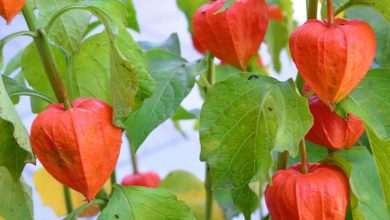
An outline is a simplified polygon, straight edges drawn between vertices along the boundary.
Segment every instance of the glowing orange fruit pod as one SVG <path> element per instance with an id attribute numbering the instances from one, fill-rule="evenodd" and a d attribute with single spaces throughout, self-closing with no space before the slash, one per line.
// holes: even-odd
<path id="1" fill-rule="evenodd" d="M 89 200 L 93 199 L 98 192 L 112 173 L 116 166 L 120 151 L 122 132 L 120 128 L 115 127 L 112 123 L 112 108 L 102 101 L 96 99 L 78 98 L 73 103 L 73 107 L 65 111 L 62 104 L 52 104 L 44 111 L 37 116 L 32 125 L 30 137 L 33 149 L 39 160 L 48 172 L 56 179 L 63 184 L 83 194 Z"/>
<path id="2" fill-rule="evenodd" d="M 336 19 L 333 26 L 329 27 L 326 21 L 310 20 L 301 26 L 292 33 L 289 40 L 289 44 L 292 57 L 303 79 L 312 89 L 317 94 L 319 98 L 329 106 L 333 106 L 348 95 L 358 84 L 364 78 L 373 62 L 376 48 L 376 44 L 375 33 L 368 23 L 362 21 L 356 20 Z"/>
<path id="3" fill-rule="evenodd" d="M 349 198 L 349 184 L 348 179 L 342 171 L 335 166 L 324 164 L 309 164 L 309 173 L 305 174 L 301 174 L 301 164 L 295 164 L 288 169 L 279 171 L 272 177 L 272 185 L 267 185 L 265 192 L 265 199 L 271 218 L 277 220 L 344 220 L 346 215 Z"/>
<path id="4" fill-rule="evenodd" d="M 201 46 L 212 53 L 218 58 L 222 60 L 224 63 L 228 63 L 238 68 L 245 70 L 248 62 L 257 52 L 264 37 L 268 26 L 268 15 L 267 6 L 264 0 L 237 0 L 230 8 L 223 12 L 217 13 L 223 6 L 225 0 L 217 0 L 208 2 L 199 8 L 196 12 L 193 19 L 193 24 L 194 36 Z"/>
<path id="5" fill-rule="evenodd" d="M 16 15 L 20 12 L 24 5 L 26 1 L 27 0 L 0 0 L 0 14 L 7 22 L 8 25 Z"/>
<path id="6" fill-rule="evenodd" d="M 314 123 L 312 127 L 306 136 L 306 139 L 318 145 L 333 149 L 340 149 L 349 148 L 353 146 L 359 139 L 363 133 L 365 129 L 364 122 L 359 118 L 351 114 L 348 114 L 348 119 L 343 118 L 333 111 L 324 103 L 316 96 L 311 96 L 309 99 L 309 106 L 310 110 L 313 115 L 314 119 Z"/>
<path id="7" fill-rule="evenodd" d="M 276 4 L 271 4 L 267 6 L 268 10 L 269 18 L 271 20 L 282 21 L 284 17 L 283 12 L 280 7 Z"/>
<path id="8" fill-rule="evenodd" d="M 138 173 L 133 175 L 129 175 L 124 178 L 121 183 L 121 185 L 126 186 L 142 186 L 152 188 L 156 188 L 159 184 L 161 180 L 158 174 L 154 172 L 150 171 L 148 172 L 142 173 Z"/>

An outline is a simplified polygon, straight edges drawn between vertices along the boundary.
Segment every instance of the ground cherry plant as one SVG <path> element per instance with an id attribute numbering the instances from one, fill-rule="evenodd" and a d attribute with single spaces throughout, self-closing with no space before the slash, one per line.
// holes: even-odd
<path id="1" fill-rule="evenodd" d="M 293 18 L 292 0 L 177 0 L 178 7 L 186 16 L 193 46 L 204 58 L 189 62 L 181 56 L 178 36 L 173 34 L 163 42 L 135 42 L 128 29 L 140 32 L 132 0 L 0 0 L 0 14 L 9 26 L 18 12 L 23 15 L 28 29 L 13 33 L 0 40 L 0 51 L 10 41 L 19 36 L 30 36 L 33 41 L 6 64 L 1 51 L 0 60 L 0 220 L 33 220 L 31 189 L 21 175 L 27 162 L 34 164 L 39 160 L 43 167 L 34 174 L 33 181 L 43 203 L 53 209 L 58 216 L 67 220 L 94 216 L 100 220 L 121 219 L 125 220 L 192 219 L 216 220 L 231 219 L 240 215 L 247 219 L 298 220 L 390 220 L 390 54 L 390 5 L 387 0 L 307 0 L 307 22 L 299 26 Z M 200 136 L 201 161 L 206 163 L 204 182 L 186 171 L 174 171 L 163 178 L 153 171 L 138 171 L 136 153 L 151 132 L 169 118 L 181 133 L 180 120 L 195 120 Z M 123 136 L 129 140 L 133 172 L 120 181 L 116 179 L 115 172 Z M 282 82 L 270 76 L 268 70 L 281 71 L 280 53 L 287 50 L 298 70 L 297 78 Z M 29 135 L 14 107 L 21 96 L 29 96 L 32 111 L 37 114 Z M 199 89 L 204 102 L 201 110 L 188 110 L 180 104 L 193 88 Z M 267 47 L 271 60 L 264 64 L 259 46 Z"/>

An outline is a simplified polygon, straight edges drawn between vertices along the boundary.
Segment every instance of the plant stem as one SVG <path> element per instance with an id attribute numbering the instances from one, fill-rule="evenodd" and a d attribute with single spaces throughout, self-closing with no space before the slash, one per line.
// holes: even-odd
<path id="1" fill-rule="evenodd" d="M 133 170 L 133 174 L 138 174 L 139 172 L 138 167 L 138 163 L 136 155 L 136 152 L 133 151 L 129 138 L 128 140 L 129 144 L 129 148 L 131 157 L 132 166 Z"/>
<path id="2" fill-rule="evenodd" d="M 51 50 L 48 38 L 44 30 L 39 28 L 36 24 L 36 18 L 33 11 L 29 5 L 30 4 L 25 4 L 25 5 L 22 11 L 26 21 L 27 25 L 31 31 L 36 32 L 37 36 L 34 37 L 34 41 L 40 56 L 47 75 L 51 85 L 59 102 L 64 104 L 64 108 L 67 109 L 71 108 L 71 103 L 66 92 L 65 87 L 62 81 L 61 76 L 52 51 Z"/>
<path id="3" fill-rule="evenodd" d="M 278 159 L 277 170 L 287 169 L 285 168 L 287 168 L 287 164 L 289 155 L 288 151 L 283 151 L 278 154 Z"/>
<path id="4" fill-rule="evenodd" d="M 115 168 L 111 175 L 110 179 L 111 185 L 112 187 L 115 183 L 116 185 L 117 180 L 116 179 L 116 171 Z"/>
<path id="5" fill-rule="evenodd" d="M 301 157 L 301 171 L 304 175 L 305 174 L 309 172 L 309 169 L 307 157 L 307 153 L 306 149 L 305 140 L 303 140 L 298 144 L 300 145 Z"/>
<path id="6" fill-rule="evenodd" d="M 8 42 L 17 37 L 24 36 L 29 36 L 33 38 L 37 36 L 37 35 L 35 32 L 31 31 L 19 31 L 21 32 L 16 32 L 6 36 L 2 39 L 0 41 L 0 48 Z"/>
<path id="7" fill-rule="evenodd" d="M 64 185 L 63 186 L 63 190 L 65 199 L 67 214 L 69 214 L 73 211 L 73 207 L 71 199 L 70 191 L 68 187 Z"/>
<path id="8" fill-rule="evenodd" d="M 205 181 L 206 197 L 206 220 L 211 220 L 212 216 L 213 203 L 213 199 L 212 184 L 211 171 L 209 166 L 206 162 L 206 177 Z"/>
<path id="9" fill-rule="evenodd" d="M 341 6 L 336 10 L 335 9 L 334 15 L 336 16 L 338 15 L 345 10 L 350 7 L 356 5 L 366 6 L 370 6 L 371 7 L 375 5 L 375 2 L 368 2 L 360 1 L 362 2 L 356 1 L 349 1 L 347 2 Z"/>
<path id="10" fill-rule="evenodd" d="M 332 5 L 332 0 L 327 0 L 327 21 L 328 27 L 332 27 L 334 23 L 334 17 Z"/>
<path id="11" fill-rule="evenodd" d="M 307 20 L 312 19 L 317 19 L 318 5 L 318 0 L 308 0 L 306 1 L 307 5 Z"/>
<path id="12" fill-rule="evenodd" d="M 17 96 L 26 96 L 35 97 L 40 99 L 50 104 L 56 103 L 55 102 L 55 101 L 51 99 L 51 98 L 44 95 L 36 92 L 22 91 L 23 92 L 18 92 L 10 93 L 9 95 L 11 98 Z"/>
<path id="13" fill-rule="evenodd" d="M 213 201 L 212 182 L 211 169 L 208 163 L 206 161 L 206 174 L 205 179 L 206 199 L 206 208 L 205 212 L 206 220 L 211 220 L 212 216 L 213 205 Z M 207 74 L 207 80 L 210 86 L 206 88 L 206 93 L 209 92 L 210 87 L 215 83 L 215 70 L 214 59 L 214 55 L 210 54 L 207 61 L 208 65 Z"/>

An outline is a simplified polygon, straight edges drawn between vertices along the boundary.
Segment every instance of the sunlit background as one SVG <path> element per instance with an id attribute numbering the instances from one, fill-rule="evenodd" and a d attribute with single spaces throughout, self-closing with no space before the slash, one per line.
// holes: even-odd
<path id="1" fill-rule="evenodd" d="M 193 129 L 194 125 L 194 121 L 182 121 L 181 125 L 187 137 L 187 138 L 177 132 L 172 122 L 168 120 L 151 133 L 138 152 L 139 167 L 140 171 L 156 171 L 162 178 L 170 172 L 174 170 L 185 170 L 192 173 L 201 179 L 204 179 L 205 164 L 199 161 L 200 147 L 198 133 Z M 187 21 L 183 13 L 177 8 L 175 0 L 133 0 L 136 8 L 138 21 L 140 25 L 141 33 L 132 32 L 133 37 L 137 40 L 157 42 L 163 41 L 172 33 L 178 33 L 180 39 L 181 45 L 182 56 L 191 61 L 198 59 L 202 56 L 193 48 L 190 35 L 187 30 Z M 24 170 L 23 175 L 26 181 L 33 189 L 34 213 L 36 220 L 51 220 L 62 219 L 55 215 L 51 208 L 44 206 L 32 183 L 32 177 L 34 173 L 41 165 L 27 165 Z M 124 140 L 117 168 L 117 177 L 118 181 L 122 180 L 124 176 L 132 173 L 132 168 L 129 157 L 128 143 Z M 282 65 L 282 70 L 279 75 L 271 71 L 271 75 L 283 81 L 296 75 L 296 69 L 293 63 L 288 57 L 286 50 L 281 55 Z M 28 38 L 18 38 L 5 46 L 3 53 L 6 62 L 16 54 L 21 49 L 32 41 Z M 31 113 L 29 99 L 24 97 L 16 107 L 28 131 L 35 116 L 36 115 Z M 0 19 L 0 38 L 19 30 L 25 30 L 26 26 L 23 17 L 19 15 L 13 21 L 10 26 L 6 26 L 4 20 Z M 201 109 L 202 102 L 197 89 L 194 89 L 184 101 L 182 104 L 186 109 Z M 304 22 L 306 18 L 306 8 L 304 0 L 293 0 L 294 6 L 294 18 L 300 24 Z M 270 65 L 270 57 L 264 44 L 260 52 L 266 65 Z M 235 219 L 243 219 L 242 215 Z"/>

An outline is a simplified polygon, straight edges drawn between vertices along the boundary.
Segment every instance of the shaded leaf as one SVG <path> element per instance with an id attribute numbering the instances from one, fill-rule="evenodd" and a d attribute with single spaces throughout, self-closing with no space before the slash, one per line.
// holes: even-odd
<path id="1" fill-rule="evenodd" d="M 187 203 L 191 208 L 197 220 L 205 220 L 205 208 L 206 194 L 203 182 L 193 175 L 185 171 L 173 171 L 166 177 L 161 182 L 159 186 L 161 188 L 167 189 L 176 194 L 177 198 Z M 221 220 L 225 218 L 222 211 L 216 202 L 214 201 L 213 205 L 213 209 L 212 220 Z"/>
<path id="2" fill-rule="evenodd" d="M 139 25 L 136 16 L 136 11 L 134 7 L 133 0 L 126 0 L 127 15 L 128 27 L 138 32 L 140 31 Z"/>
<path id="3" fill-rule="evenodd" d="M 24 126 L 15 109 L 8 95 L 3 83 L 3 77 L 0 77 L 0 166 L 5 166 L 16 181 L 20 176 L 26 163 L 35 163 L 35 159 L 32 151 L 28 133 Z"/>
<path id="4" fill-rule="evenodd" d="M 389 219 L 387 212 L 383 191 L 373 158 L 369 152 L 365 147 L 356 147 L 346 150 L 340 150 L 335 152 L 322 162 L 333 164 L 340 167 L 346 174 L 349 178 L 350 186 L 351 187 L 350 202 L 353 219 Z"/>
<path id="5" fill-rule="evenodd" d="M 0 167 L 0 216 L 0 220 L 3 216 L 3 219 L 11 220 L 16 219 L 33 220 L 33 216 L 32 195 L 32 191 L 30 187 L 26 184 L 22 177 L 19 180 L 15 181 L 10 174 L 4 167 Z"/>
<path id="6" fill-rule="evenodd" d="M 181 54 L 180 44 L 178 36 L 176 33 L 173 33 L 164 41 L 160 43 L 155 43 L 151 42 L 143 41 L 138 42 L 142 49 L 147 50 L 149 50 L 159 48 L 163 50 L 167 51 L 173 54 L 178 55 L 180 56 Z"/>
<path id="7" fill-rule="evenodd" d="M 320 161 L 327 157 L 328 153 L 328 152 L 327 148 L 316 145 L 308 141 L 305 141 L 306 143 L 307 157 L 309 162 L 311 163 L 315 163 Z M 290 156 L 288 160 L 288 167 L 289 167 L 293 164 L 300 162 L 301 162 L 301 156 L 299 153 L 298 156 L 294 158 L 293 158 Z"/>
<path id="8" fill-rule="evenodd" d="M 79 47 L 84 36 L 84 32 L 85 32 L 88 26 L 91 16 L 88 12 L 80 10 L 76 11 L 67 12 L 57 19 L 53 24 L 52 28 L 50 29 L 49 36 L 51 39 L 68 53 L 74 55 L 78 53 Z M 44 28 L 55 13 L 63 8 L 67 6 L 81 2 L 81 0 L 64 0 L 60 1 L 54 0 L 38 0 L 39 13 L 38 20 L 39 25 Z"/>
<path id="9" fill-rule="evenodd" d="M 184 202 L 177 200 L 176 196 L 167 190 L 130 186 L 126 187 L 122 187 L 118 185 L 114 185 L 114 191 L 110 200 L 106 208 L 102 212 L 98 219 L 99 220 L 114 219 L 119 219 L 134 220 L 138 219 L 169 220 L 175 220 L 180 219 L 185 220 L 189 219 L 193 220 L 195 219 L 189 207 Z"/>
<path id="10" fill-rule="evenodd" d="M 390 161 L 390 155 L 388 151 L 390 148 L 390 97 L 390 90 L 389 86 L 390 80 L 390 69 L 375 69 L 370 71 L 363 81 L 341 102 L 338 104 L 337 108 L 342 112 L 355 114 L 365 122 L 366 128 L 374 158 L 380 177 L 382 186 L 385 191 L 385 198 L 387 203 L 388 211 L 390 210 L 390 193 L 389 189 L 390 177 L 388 173 Z"/>
<path id="11" fill-rule="evenodd" d="M 71 62 L 72 70 L 70 75 L 71 79 L 70 82 L 75 83 L 71 87 L 73 96 L 78 95 L 85 97 L 101 99 L 107 103 L 110 103 L 110 66 L 109 57 L 110 47 L 106 31 L 92 36 L 82 43 L 79 54 L 72 59 Z"/>
<path id="12" fill-rule="evenodd" d="M 174 115 L 179 108 L 182 101 L 190 92 L 194 85 L 196 75 L 205 69 L 204 61 L 193 64 L 189 63 L 179 56 L 160 49 L 154 49 L 147 52 L 151 73 L 157 84 L 155 93 L 150 99 L 146 100 L 140 108 L 131 114 L 125 124 L 128 136 L 134 150 L 137 150 L 149 134 L 159 125 Z"/>
<path id="13" fill-rule="evenodd" d="M 374 132 L 369 129 L 368 130 L 368 134 L 370 142 L 372 152 L 376 163 L 377 169 L 379 173 L 382 185 L 384 192 L 387 208 L 388 216 L 390 216 L 390 177 L 389 173 L 390 167 L 390 141 L 389 139 L 385 140 L 382 140 L 376 136 L 375 132 Z"/>
<path id="14" fill-rule="evenodd" d="M 200 138 L 202 147 L 201 160 L 207 162 L 211 168 L 214 188 L 222 187 L 230 191 L 235 203 L 248 218 L 256 208 L 259 200 L 248 186 L 251 182 L 269 180 L 269 174 L 273 164 L 272 151 L 280 151 L 289 150 L 294 157 L 297 153 L 298 144 L 310 128 L 313 120 L 308 108 L 308 104 L 306 99 L 298 95 L 295 85 L 291 82 L 280 82 L 272 78 L 258 75 L 243 75 L 239 77 L 232 77 L 216 84 L 211 88 L 201 112 L 200 131 Z"/>
<path id="15" fill-rule="evenodd" d="M 8 76 L 12 74 L 14 72 L 19 68 L 21 67 L 20 64 L 21 56 L 23 51 L 19 51 L 14 57 L 12 57 L 5 67 L 4 72 L 3 74 Z"/>
<path id="16" fill-rule="evenodd" d="M 45 70 L 38 52 L 34 43 L 32 43 L 26 47 L 21 57 L 21 65 L 23 74 L 29 85 L 35 90 L 45 95 L 54 100 L 57 100 L 53 90 L 47 77 Z M 51 48 L 56 62 L 62 77 L 63 82 L 66 82 L 65 74 L 66 70 L 65 56 L 56 47 L 52 46 Z M 48 103 L 33 97 L 31 99 L 31 105 L 33 113 L 38 113 L 44 110 L 48 105 Z M 67 87 L 67 83 L 65 83 L 65 87 Z"/>
<path id="17" fill-rule="evenodd" d="M 268 48 L 269 51 L 272 56 L 273 67 L 279 74 L 281 70 L 280 52 L 281 54 L 282 50 L 288 46 L 289 33 L 288 28 L 286 23 L 277 21 L 272 21 L 272 19 L 269 23 L 268 30 L 266 34 L 265 41 L 267 42 Z"/>
<path id="18" fill-rule="evenodd" d="M 355 7 L 347 10 L 347 14 L 349 18 L 363 20 L 369 23 L 374 30 L 376 35 L 377 45 L 376 49 L 375 62 L 383 67 L 390 67 L 390 20 L 386 21 L 385 18 L 373 9 L 365 7 Z"/>

